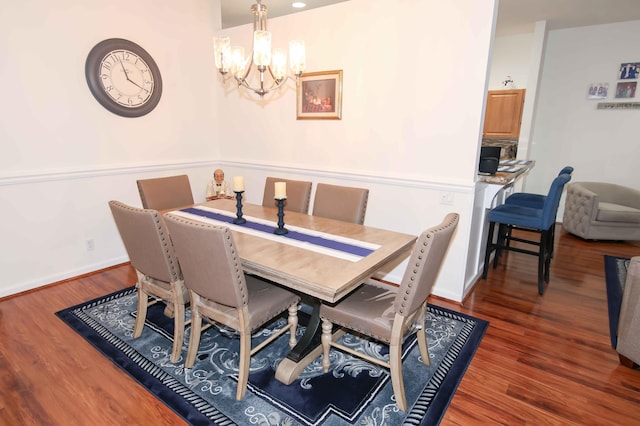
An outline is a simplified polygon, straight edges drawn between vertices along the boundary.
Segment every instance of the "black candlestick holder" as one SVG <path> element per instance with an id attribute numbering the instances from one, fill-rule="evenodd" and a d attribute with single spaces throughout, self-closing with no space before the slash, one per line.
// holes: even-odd
<path id="1" fill-rule="evenodd" d="M 236 195 L 236 200 L 237 214 L 236 212 L 237 217 L 233 219 L 233 223 L 236 224 L 242 224 L 246 223 L 246 219 L 243 218 L 242 205 L 242 195 L 244 191 L 234 191 Z"/>
<path id="2" fill-rule="evenodd" d="M 281 235 L 287 234 L 288 230 L 284 227 L 284 201 L 287 199 L 285 198 L 281 199 L 277 199 L 278 211 L 278 227 L 274 229 L 274 234 Z"/>

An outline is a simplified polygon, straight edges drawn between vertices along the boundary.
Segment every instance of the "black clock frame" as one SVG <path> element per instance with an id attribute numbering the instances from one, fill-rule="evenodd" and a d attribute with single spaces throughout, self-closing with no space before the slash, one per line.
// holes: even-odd
<path id="1" fill-rule="evenodd" d="M 125 117 L 138 117 L 146 115 L 156 107 L 160 100 L 162 92 L 162 81 L 160 71 L 156 63 L 148 52 L 136 43 L 125 39 L 117 38 L 110 38 L 102 41 L 95 45 L 88 54 L 85 66 L 85 74 L 88 86 L 95 99 L 106 109 L 115 114 Z M 142 58 L 148 66 L 154 80 L 154 86 L 153 91 L 148 101 L 143 105 L 136 107 L 127 107 L 117 103 L 106 93 L 100 79 L 100 68 L 102 60 L 108 53 L 120 49 L 124 49 L 133 52 Z"/>

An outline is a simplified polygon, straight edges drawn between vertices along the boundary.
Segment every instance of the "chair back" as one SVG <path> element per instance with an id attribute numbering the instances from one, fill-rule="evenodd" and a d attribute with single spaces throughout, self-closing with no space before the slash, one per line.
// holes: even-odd
<path id="1" fill-rule="evenodd" d="M 571 176 L 568 174 L 561 174 L 554 179 L 551 186 L 548 194 L 544 202 L 542 214 L 542 229 L 549 229 L 555 222 L 558 208 L 560 200 L 565 184 L 571 180 Z"/>
<path id="2" fill-rule="evenodd" d="M 313 209 L 313 215 L 359 224 L 363 224 L 365 216 L 369 192 L 368 189 L 317 183 Z"/>
<path id="3" fill-rule="evenodd" d="M 573 173 L 574 169 L 572 166 L 566 166 L 559 172 L 558 176 L 564 174 L 570 175 Z"/>
<path id="4" fill-rule="evenodd" d="M 138 180 L 137 184 L 143 208 L 161 211 L 172 209 L 179 207 L 194 205 L 194 201 L 188 176 L 186 175 L 177 175 L 168 177 Z"/>
<path id="5" fill-rule="evenodd" d="M 453 233 L 459 221 L 459 215 L 455 213 L 448 213 L 441 224 L 423 231 L 419 237 L 413 250 L 394 302 L 394 309 L 397 314 L 407 317 L 412 314 L 424 304 L 434 285 L 452 238 Z"/>
<path id="6" fill-rule="evenodd" d="M 246 306 L 248 302 L 248 292 L 245 278 L 233 237 L 229 228 L 192 221 L 172 214 L 164 215 L 183 273 L 185 286 L 202 297 L 227 306 L 236 308 Z"/>
<path id="7" fill-rule="evenodd" d="M 154 279 L 165 282 L 173 282 L 182 278 L 180 267 L 175 256 L 175 252 L 164 223 L 156 210 L 136 208 L 114 200 L 109 202 L 111 211 L 132 265 L 137 271 Z"/>
<path id="8" fill-rule="evenodd" d="M 272 177 L 267 177 L 265 183 L 262 205 L 266 207 L 275 207 L 275 182 L 286 182 L 286 188 L 287 198 L 285 202 L 285 209 L 291 211 L 307 214 L 309 210 L 310 199 L 312 186 L 312 182 L 278 178 Z"/>

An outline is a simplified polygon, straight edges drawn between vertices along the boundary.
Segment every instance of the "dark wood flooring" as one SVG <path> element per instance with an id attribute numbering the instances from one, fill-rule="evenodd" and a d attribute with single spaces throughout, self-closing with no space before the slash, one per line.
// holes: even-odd
<path id="1" fill-rule="evenodd" d="M 506 254 L 497 269 L 490 271 L 486 281 L 480 280 L 463 305 L 436 298 L 429 302 L 489 320 L 490 326 L 445 415 L 441 425 L 505 424 L 584 425 L 640 425 L 640 372 L 620 365 L 617 354 L 610 346 L 603 262 L 603 254 L 630 257 L 640 254 L 640 246 L 631 243 L 585 242 L 558 229 L 550 282 L 543 297 L 537 294 L 535 257 L 513 252 Z M 0 299 L 0 425 L 104 425 L 108 424 L 147 425 L 185 424 L 183 420 L 107 359 L 54 315 L 57 310 L 133 285 L 135 276 L 130 266 L 125 264 L 12 297 Z"/>

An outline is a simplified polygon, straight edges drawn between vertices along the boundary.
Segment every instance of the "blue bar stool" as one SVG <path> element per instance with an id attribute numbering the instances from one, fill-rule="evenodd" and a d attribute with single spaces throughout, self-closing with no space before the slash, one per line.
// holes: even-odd
<path id="1" fill-rule="evenodd" d="M 542 208 L 546 196 L 541 194 L 530 193 L 522 192 L 518 192 L 511 195 L 505 200 L 505 204 L 513 204 L 523 206 L 525 207 Z M 565 166 L 558 174 L 558 176 L 565 174 L 571 175 L 574 170 L 574 168 L 570 166 Z"/>
<path id="2" fill-rule="evenodd" d="M 560 199 L 564 186 L 572 178 L 567 174 L 561 174 L 555 178 L 541 208 L 526 207 L 513 204 L 506 204 L 500 205 L 491 210 L 488 216 L 489 226 L 482 278 L 486 279 L 488 271 L 488 266 L 491 254 L 494 250 L 496 251 L 492 268 L 497 268 L 499 258 L 503 250 L 513 251 L 538 256 L 538 292 L 541 296 L 544 292 L 544 282 L 549 282 L 549 269 L 551 256 L 556 215 Z M 530 230 L 540 234 L 540 241 L 511 238 L 513 240 L 537 246 L 537 251 L 529 250 L 517 247 L 511 247 L 508 243 L 508 234 L 511 227 Z M 493 242 L 494 230 L 496 222 L 499 226 L 497 238 L 495 243 Z"/>
<path id="3" fill-rule="evenodd" d="M 546 195 L 522 192 L 516 192 L 505 199 L 505 204 L 510 204 L 541 209 L 543 207 Z M 574 168 L 570 166 L 565 166 L 558 174 L 558 176 L 565 174 L 572 175 Z M 551 241 L 551 249 L 550 256 L 553 257 L 554 245 L 553 243 L 554 239 L 554 233 L 550 235 Z M 510 228 L 507 238 L 507 245 L 510 245 L 510 241 L 512 240 L 511 234 L 512 228 Z"/>

